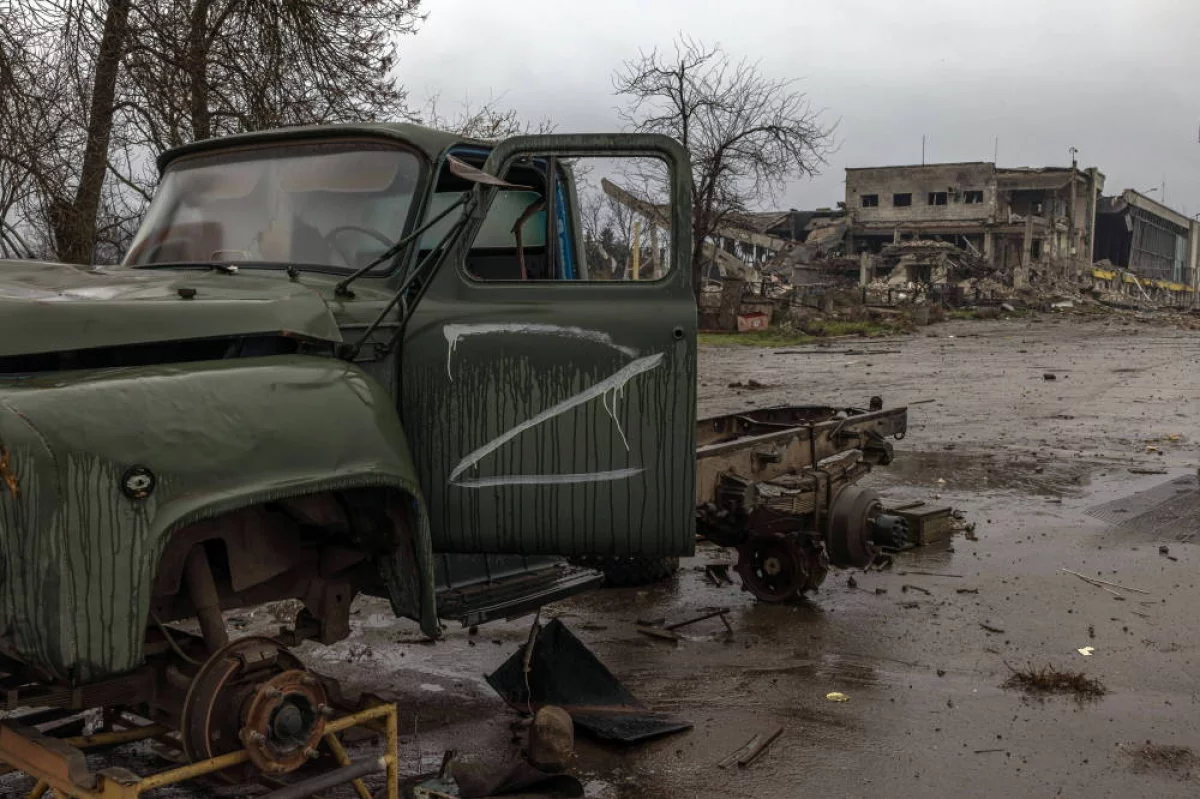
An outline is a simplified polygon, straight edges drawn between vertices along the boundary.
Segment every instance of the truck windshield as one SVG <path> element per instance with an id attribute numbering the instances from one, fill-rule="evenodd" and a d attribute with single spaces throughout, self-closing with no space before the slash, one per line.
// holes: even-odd
<path id="1" fill-rule="evenodd" d="M 386 251 L 404 233 L 421 170 L 418 157 L 409 151 L 381 143 L 351 142 L 261 147 L 183 158 L 168 168 L 144 221 L 123 263 L 131 267 L 182 263 L 280 264 L 344 270 L 362 267 Z M 382 271 L 391 266 L 385 262 L 378 267 Z"/>

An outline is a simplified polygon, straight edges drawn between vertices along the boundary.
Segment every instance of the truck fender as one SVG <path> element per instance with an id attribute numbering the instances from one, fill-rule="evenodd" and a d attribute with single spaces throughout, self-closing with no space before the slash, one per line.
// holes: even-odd
<path id="1" fill-rule="evenodd" d="M 57 677 L 83 683 L 139 666 L 157 563 L 171 535 L 189 525 L 249 506 L 322 491 L 383 487 L 407 502 L 411 530 L 381 568 L 395 611 L 418 619 L 425 634 L 437 634 L 432 547 L 426 508 L 393 397 L 358 366 L 331 358 L 291 355 L 48 374 L 0 382 L 0 575 L 0 627 L 11 653 Z"/>

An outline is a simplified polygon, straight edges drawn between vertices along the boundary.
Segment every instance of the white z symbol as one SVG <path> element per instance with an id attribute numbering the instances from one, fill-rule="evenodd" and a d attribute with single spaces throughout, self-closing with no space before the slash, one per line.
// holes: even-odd
<path id="1" fill-rule="evenodd" d="M 507 485 L 541 485 L 607 481 L 629 478 L 643 472 L 644 468 L 629 468 L 599 472 L 546 475 L 514 475 L 480 478 L 463 478 L 463 474 L 476 465 L 479 461 L 522 433 L 600 396 L 628 451 L 629 447 L 617 416 L 618 400 L 628 382 L 634 377 L 658 367 L 663 361 L 663 353 L 657 353 L 634 360 L 610 376 L 510 429 L 463 457 L 449 475 L 449 484 L 466 488 L 477 488 Z M 462 336 L 486 333 L 531 333 L 557 335 L 588 340 L 603 344 L 634 356 L 638 351 L 613 344 L 609 335 L 603 332 L 549 325 L 513 325 L 447 325 L 444 330 L 449 346 L 447 362 L 448 373 L 450 368 L 450 357 Z"/>

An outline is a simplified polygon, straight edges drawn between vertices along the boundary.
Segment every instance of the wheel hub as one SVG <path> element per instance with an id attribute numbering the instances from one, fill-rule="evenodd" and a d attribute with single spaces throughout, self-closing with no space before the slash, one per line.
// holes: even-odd
<path id="1" fill-rule="evenodd" d="M 303 664 L 277 641 L 263 637 L 248 637 L 237 640 L 217 651 L 203 664 L 192 681 L 183 704 L 180 723 L 180 737 L 185 754 L 193 762 L 220 756 L 244 747 L 250 755 L 250 767 L 269 774 L 285 774 L 298 768 L 311 756 L 322 738 L 328 708 L 326 694 L 321 682 L 305 670 Z M 220 777 L 236 784 L 248 778 L 245 767 L 225 770 Z"/>
<path id="2" fill-rule="evenodd" d="M 297 769 L 309 758 L 315 756 L 317 746 L 324 732 L 326 705 L 325 693 L 319 681 L 302 670 L 291 670 L 278 675 L 257 687 L 248 702 L 239 736 L 249 753 L 251 761 L 264 773 L 286 773 Z"/>
<path id="3" fill-rule="evenodd" d="M 792 536 L 773 534 L 750 537 L 739 549 L 739 560 L 736 568 L 742 579 L 743 586 L 761 600 L 771 602 L 782 602 L 796 596 L 808 583 L 807 563 L 799 546 Z"/>
<path id="4" fill-rule="evenodd" d="M 826 539 L 830 560 L 835 566 L 864 568 L 873 562 L 878 552 L 872 540 L 874 528 L 873 520 L 882 513 L 882 505 L 878 495 L 874 491 L 854 485 L 843 488 L 832 505 L 826 533 Z"/>

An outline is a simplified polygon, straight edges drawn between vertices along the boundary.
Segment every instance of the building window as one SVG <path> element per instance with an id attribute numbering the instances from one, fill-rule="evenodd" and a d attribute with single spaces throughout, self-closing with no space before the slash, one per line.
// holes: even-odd
<path id="1" fill-rule="evenodd" d="M 871 208 L 878 207 L 879 203 L 879 196 L 876 194 L 865 194 L 861 196 L 861 206 L 865 208 Z"/>
<path id="2" fill-rule="evenodd" d="M 964 204 L 983 204 L 983 190 L 968 190 L 964 192 Z"/>
<path id="3" fill-rule="evenodd" d="M 912 193 L 897 193 L 893 195 L 893 207 L 907 207 L 912 205 Z"/>
<path id="4" fill-rule="evenodd" d="M 928 197 L 928 204 L 932 206 L 936 205 L 943 206 L 948 204 L 948 196 L 947 192 L 929 192 Z"/>

